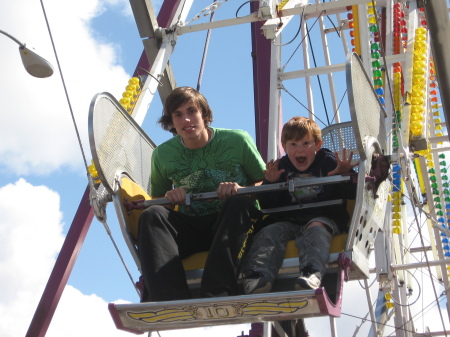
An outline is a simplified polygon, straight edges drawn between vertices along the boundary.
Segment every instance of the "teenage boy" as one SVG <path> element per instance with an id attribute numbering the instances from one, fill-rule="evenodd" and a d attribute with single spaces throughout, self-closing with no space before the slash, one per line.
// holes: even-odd
<path id="1" fill-rule="evenodd" d="M 329 250 L 332 237 L 345 229 L 349 216 L 345 205 L 332 205 L 278 213 L 273 214 L 267 219 L 271 224 L 263 228 L 255 237 L 242 267 L 244 282 L 244 290 L 246 294 L 270 292 L 283 260 L 287 242 L 295 239 L 299 253 L 300 267 L 300 275 L 295 282 L 295 290 L 316 289 L 320 286 L 321 280 L 325 273 L 325 264 L 328 258 Z M 303 117 L 294 117 L 283 126 L 281 140 L 286 155 L 275 161 L 267 162 L 263 184 L 269 184 L 283 182 L 296 178 L 304 179 L 328 176 L 350 172 L 358 164 L 351 164 L 352 152 L 347 161 L 345 148 L 343 152 L 343 160 L 329 150 L 321 147 L 322 143 L 322 137 L 320 128 L 313 120 Z M 337 184 L 324 185 L 307 187 L 297 190 L 294 197 L 287 191 L 272 192 L 262 194 L 259 199 L 262 208 L 269 208 L 297 204 L 301 202 L 318 202 L 342 198 L 342 188 Z M 354 194 L 356 190 L 356 185 L 354 185 L 350 194 Z"/>
<path id="2" fill-rule="evenodd" d="M 164 129 L 176 134 L 173 138 L 163 143 L 155 149 L 152 156 L 151 175 L 151 198 L 168 198 L 172 205 L 178 205 L 177 212 L 173 207 L 151 206 L 142 213 L 139 220 L 138 248 L 145 288 L 141 301 L 165 301 L 179 299 L 187 299 L 191 297 L 182 263 L 182 259 L 197 252 L 209 251 L 201 283 L 201 295 L 205 297 L 234 295 L 238 294 L 237 276 L 242 258 L 254 230 L 253 226 L 261 216 L 253 200 L 235 195 L 239 187 L 253 185 L 262 181 L 265 165 L 250 135 L 244 131 L 213 128 L 209 126 L 212 121 L 212 112 L 205 97 L 193 88 L 181 87 L 172 91 L 166 100 L 162 117 L 158 121 Z M 211 192 L 215 189 L 220 199 L 207 201 L 194 201 L 189 205 L 185 205 L 186 193 Z"/>

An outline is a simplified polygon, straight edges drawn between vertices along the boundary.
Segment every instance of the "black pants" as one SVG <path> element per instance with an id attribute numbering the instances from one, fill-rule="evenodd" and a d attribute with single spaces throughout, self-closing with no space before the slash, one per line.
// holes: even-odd
<path id="1" fill-rule="evenodd" d="M 162 301 L 191 298 L 190 292 L 187 285 L 185 274 L 182 264 L 182 259 L 197 252 L 209 251 L 201 283 L 201 292 L 203 297 L 238 295 L 237 277 L 242 260 L 254 234 L 258 230 L 262 214 L 255 207 L 253 201 L 243 197 L 236 196 L 226 199 L 220 213 L 203 216 L 191 216 L 160 206 L 153 206 L 144 211 L 139 220 L 139 235 L 138 248 L 144 282 L 148 295 L 141 301 Z"/>

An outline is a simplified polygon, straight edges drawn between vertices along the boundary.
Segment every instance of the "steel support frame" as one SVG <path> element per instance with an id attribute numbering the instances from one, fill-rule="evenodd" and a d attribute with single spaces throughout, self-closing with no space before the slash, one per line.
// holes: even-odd
<path id="1" fill-rule="evenodd" d="M 433 42 L 431 46 L 437 74 L 442 74 L 439 78 L 439 88 L 441 95 L 441 100 L 443 107 L 447 128 L 450 120 L 450 95 L 447 94 L 450 92 L 450 65 L 448 61 L 448 55 L 450 55 L 450 45 L 448 42 L 448 38 L 450 35 L 450 22 L 447 3 L 447 0 L 425 0 L 417 2 L 423 2 L 430 35 Z"/>
<path id="2" fill-rule="evenodd" d="M 67 236 L 29 328 L 27 337 L 44 336 L 50 323 L 79 252 L 89 229 L 93 216 L 93 210 L 89 203 L 89 187 L 84 194 Z M 269 134 L 278 128 L 274 118 L 279 101 L 275 104 L 273 90 L 274 69 L 273 54 L 269 51 L 274 48 L 269 40 L 265 39 L 261 32 L 262 22 L 251 22 L 253 67 L 254 73 L 254 88 L 256 143 L 265 161 L 274 151 L 269 149 Z M 423 0 L 429 26 L 430 34 L 435 42 L 432 46 L 437 72 L 446 74 L 440 80 L 440 93 L 449 92 L 450 66 L 444 59 L 450 52 L 450 47 L 445 39 L 450 33 L 447 5 L 444 0 Z M 178 13 L 182 0 L 165 0 L 158 16 L 158 21 L 161 27 L 169 27 Z M 328 8 L 327 14 L 331 14 L 339 7 L 357 3 L 363 4 L 368 2 L 363 0 L 343 0 L 309 6 L 305 12 L 305 17 L 315 15 L 323 8 Z M 170 69 L 166 65 L 168 57 L 168 52 L 162 58 L 158 67 L 164 68 L 164 75 L 161 81 L 169 81 L 164 85 L 165 91 L 159 91 L 162 101 L 175 85 Z M 148 56 L 147 50 L 155 50 L 156 39 L 146 44 L 154 43 L 151 47 L 146 47 L 136 68 L 134 75 L 145 76 L 140 69 L 150 70 L 152 62 L 157 56 Z M 450 96 L 442 95 L 442 100 L 446 117 L 446 121 L 450 120 Z M 300 9 L 291 9 L 283 11 L 283 15 L 294 15 Z M 154 93 L 159 84 L 151 78 L 152 86 L 148 91 Z M 252 1 L 250 5 L 253 12 L 257 12 L 257 3 Z M 141 0 L 140 6 L 146 6 L 148 1 Z M 154 94 L 150 94 L 150 101 Z M 147 106 L 145 101 L 142 107 Z M 147 37 L 154 37 L 149 34 Z M 138 118 L 143 120 L 143 116 Z M 278 76 L 290 75 L 286 74 Z M 277 116 L 281 118 L 281 114 Z"/>
<path id="3" fill-rule="evenodd" d="M 256 144 L 265 162 L 268 158 L 268 139 L 269 121 L 270 91 L 270 79 L 271 57 L 270 49 L 271 47 L 271 41 L 266 39 L 262 33 L 261 35 L 262 22 L 253 22 L 251 25 L 252 49 L 253 67 L 254 98 L 255 116 Z M 258 11 L 259 5 L 257 2 L 250 2 L 251 13 Z"/>
<path id="4" fill-rule="evenodd" d="M 25 337 L 41 337 L 45 336 L 68 279 L 75 263 L 79 252 L 89 229 L 94 215 L 93 210 L 89 202 L 89 187 L 87 187 L 82 197 L 81 201 L 55 264 L 35 313 Z"/>
<path id="5" fill-rule="evenodd" d="M 72 272 L 75 263 L 93 219 L 94 213 L 89 201 L 89 187 L 87 187 L 81 199 L 81 201 L 54 266 L 48 281 L 27 332 L 26 337 L 41 337 L 45 336 L 71 272 Z M 162 6 L 158 16 L 158 21 L 161 26 L 166 26 L 174 19 L 175 7 L 179 4 L 179 0 L 166 0 Z M 138 63 L 137 70 L 142 64 Z"/>

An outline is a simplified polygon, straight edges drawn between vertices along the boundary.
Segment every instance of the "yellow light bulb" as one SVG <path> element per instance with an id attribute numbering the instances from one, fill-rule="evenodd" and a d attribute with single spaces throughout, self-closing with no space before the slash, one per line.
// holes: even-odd
<path id="1" fill-rule="evenodd" d="M 123 91 L 122 97 L 130 98 L 134 96 L 132 95 L 134 95 L 132 91 L 128 91 L 128 90 L 124 92 Z"/>
<path id="2" fill-rule="evenodd" d="M 139 78 L 135 77 L 131 78 L 128 82 L 129 84 L 139 86 L 140 84 Z"/>
<path id="3" fill-rule="evenodd" d="M 130 103 L 130 98 L 126 97 L 124 97 L 120 99 L 119 102 L 120 103 L 123 105 L 126 105 Z"/>
<path id="4" fill-rule="evenodd" d="M 126 86 L 126 90 L 129 91 L 133 92 L 134 93 L 136 91 L 137 87 L 138 86 L 130 84 Z"/>

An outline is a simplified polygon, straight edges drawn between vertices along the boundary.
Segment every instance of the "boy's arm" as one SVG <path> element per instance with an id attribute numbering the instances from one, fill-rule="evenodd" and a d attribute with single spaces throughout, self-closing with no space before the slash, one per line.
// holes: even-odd
<path id="1" fill-rule="evenodd" d="M 353 154 L 351 151 L 347 160 L 346 150 L 344 147 L 343 152 L 343 160 L 340 159 L 339 154 L 335 151 L 336 163 L 337 161 L 337 166 L 334 170 L 329 172 L 328 175 L 329 176 L 333 175 L 346 174 L 350 172 L 356 172 L 352 169 L 358 165 L 359 165 L 359 161 L 355 164 L 351 164 Z M 356 183 L 346 183 L 344 184 L 340 184 L 341 192 L 345 197 L 347 199 L 356 199 L 357 187 Z"/>
<path id="2" fill-rule="evenodd" d="M 353 168 L 359 165 L 359 162 L 358 162 L 354 164 L 351 163 L 353 155 L 353 151 L 352 153 L 351 151 L 347 160 L 346 150 L 347 149 L 343 148 L 343 156 L 342 161 L 340 158 L 338 152 L 335 152 L 335 153 L 337 164 L 336 168 L 328 173 L 328 176 L 343 174 L 345 174 L 351 172 Z"/>
<path id="3" fill-rule="evenodd" d="M 266 170 L 264 170 L 264 174 L 266 182 L 273 183 L 278 182 L 281 176 L 281 174 L 285 172 L 285 170 L 283 169 L 278 170 L 279 159 L 278 159 L 274 161 L 273 159 L 267 163 L 266 166 Z"/>
<path id="4" fill-rule="evenodd" d="M 276 207 L 287 204 L 286 195 L 285 191 L 274 191 L 260 194 L 258 199 L 262 208 L 271 208 Z M 279 169 L 279 165 L 280 159 L 269 161 L 266 165 L 266 170 L 264 170 L 264 180 L 262 184 L 270 184 L 280 182 L 282 174 L 285 172 L 285 169 Z"/>

